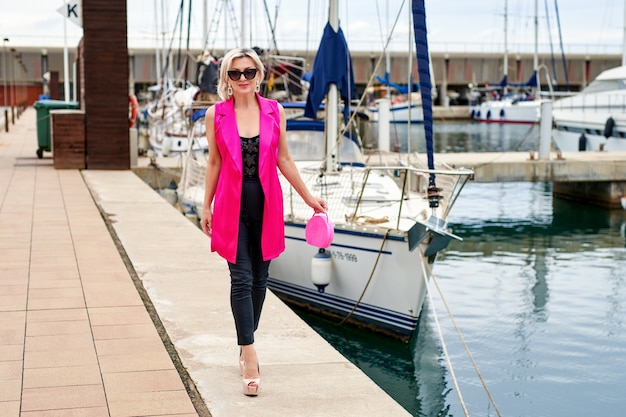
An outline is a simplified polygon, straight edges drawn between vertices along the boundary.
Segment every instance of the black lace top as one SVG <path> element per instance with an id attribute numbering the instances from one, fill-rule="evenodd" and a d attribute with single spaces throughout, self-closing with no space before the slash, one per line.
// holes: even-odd
<path id="1" fill-rule="evenodd" d="M 242 153 L 243 167 L 243 179 L 258 179 L 259 144 L 259 135 L 251 138 L 240 137 Z"/>

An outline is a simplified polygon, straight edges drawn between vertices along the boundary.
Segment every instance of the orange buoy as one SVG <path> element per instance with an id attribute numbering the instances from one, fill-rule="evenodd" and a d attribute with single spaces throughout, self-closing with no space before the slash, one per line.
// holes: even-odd
<path id="1" fill-rule="evenodd" d="M 135 126 L 137 118 L 138 110 L 138 102 L 137 98 L 133 93 L 129 94 L 129 125 L 131 128 Z"/>

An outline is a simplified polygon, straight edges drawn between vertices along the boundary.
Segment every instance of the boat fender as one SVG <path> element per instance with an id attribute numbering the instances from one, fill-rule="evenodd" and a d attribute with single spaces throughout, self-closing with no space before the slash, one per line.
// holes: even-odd
<path id="1" fill-rule="evenodd" d="M 587 143 L 588 141 L 586 136 L 583 132 L 579 138 L 578 149 L 580 151 L 586 151 L 587 149 Z"/>
<path id="2" fill-rule="evenodd" d="M 129 94 L 129 127 L 131 128 L 135 126 L 137 120 L 138 110 L 138 102 L 137 98 L 133 93 Z"/>
<path id="3" fill-rule="evenodd" d="M 169 184 L 163 191 L 163 196 L 171 205 L 175 206 L 178 201 L 177 187 L 176 183 L 172 180 Z"/>
<path id="4" fill-rule="evenodd" d="M 500 112 L 500 118 L 504 118 L 505 117 L 505 113 L 504 109 L 501 109 Z"/>
<path id="5" fill-rule="evenodd" d="M 606 120 L 604 130 L 604 137 L 607 138 L 611 137 L 613 135 L 613 131 L 615 126 L 615 120 L 611 117 L 610 117 Z"/>
<path id="6" fill-rule="evenodd" d="M 330 284 L 332 273 L 332 259 L 330 254 L 324 249 L 320 248 L 317 254 L 312 258 L 311 265 L 311 276 L 313 284 L 318 288 L 318 292 L 324 293 L 326 286 Z"/>
<path id="7" fill-rule="evenodd" d="M 470 118 L 473 119 L 475 118 L 476 114 L 474 109 L 472 109 L 470 114 Z"/>
<path id="8" fill-rule="evenodd" d="M 173 145 L 171 137 L 167 136 L 165 136 L 162 140 L 161 154 L 165 157 L 168 157 L 172 149 Z"/>
<path id="9" fill-rule="evenodd" d="M 491 119 L 491 110 L 489 110 L 486 115 L 486 119 Z"/>
<path id="10" fill-rule="evenodd" d="M 481 116 L 481 112 L 479 109 L 476 113 L 476 117 L 478 120 Z"/>

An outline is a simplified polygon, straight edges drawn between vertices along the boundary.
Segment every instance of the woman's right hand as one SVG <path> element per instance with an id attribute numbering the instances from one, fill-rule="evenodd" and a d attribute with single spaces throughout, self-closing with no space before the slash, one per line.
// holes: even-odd
<path id="1" fill-rule="evenodd" d="M 203 231 L 207 236 L 211 237 L 212 233 L 212 213 L 210 208 L 208 208 L 203 210 L 201 218 L 201 227 Z"/>

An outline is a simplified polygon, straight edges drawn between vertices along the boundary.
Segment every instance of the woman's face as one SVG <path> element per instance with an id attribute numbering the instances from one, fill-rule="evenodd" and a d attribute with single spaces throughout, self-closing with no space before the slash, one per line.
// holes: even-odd
<path id="1" fill-rule="evenodd" d="M 259 76 L 259 72 L 256 68 L 253 60 L 248 57 L 244 57 L 240 58 L 237 58 L 232 61 L 230 68 L 228 68 L 228 82 L 232 87 L 234 93 L 251 93 L 255 91 L 257 80 Z"/>

